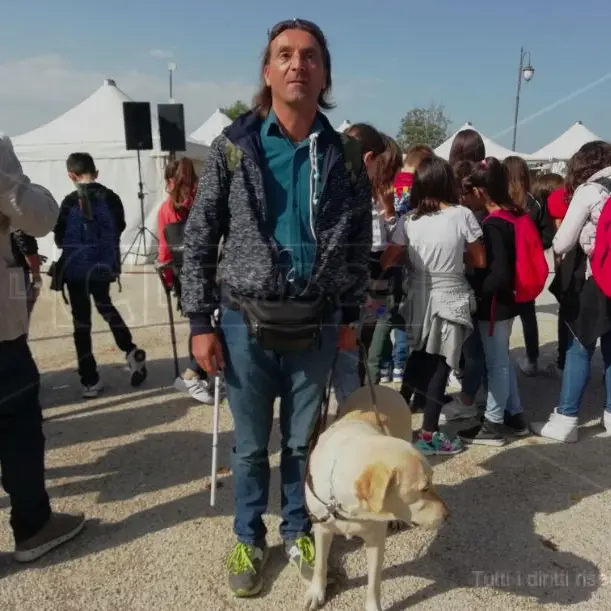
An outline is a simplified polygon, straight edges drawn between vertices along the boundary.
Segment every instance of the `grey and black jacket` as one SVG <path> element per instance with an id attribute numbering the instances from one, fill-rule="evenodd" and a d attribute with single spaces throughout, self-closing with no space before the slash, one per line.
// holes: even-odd
<path id="1" fill-rule="evenodd" d="M 193 335 L 211 331 L 211 316 L 221 303 L 221 292 L 234 297 L 280 299 L 286 296 L 278 258 L 279 250 L 266 223 L 268 219 L 261 162 L 262 156 L 259 132 L 262 120 L 256 111 L 251 111 L 239 117 L 214 140 L 210 149 L 184 233 L 184 259 L 181 275 L 183 312 L 189 317 Z M 313 299 L 323 295 L 336 299 L 342 310 L 342 322 L 346 324 L 358 320 L 365 299 L 369 276 L 369 257 L 372 241 L 371 186 L 363 163 L 353 181 L 346 166 L 341 138 L 323 114 L 319 116 L 324 128 L 318 139 L 325 145 L 321 174 L 322 181 L 321 194 L 312 218 L 316 244 L 315 262 L 307 290 L 298 298 Z M 234 170 L 227 154 L 228 150 L 240 153 Z M 222 252 L 219 258 L 219 245 L 222 241 Z"/>

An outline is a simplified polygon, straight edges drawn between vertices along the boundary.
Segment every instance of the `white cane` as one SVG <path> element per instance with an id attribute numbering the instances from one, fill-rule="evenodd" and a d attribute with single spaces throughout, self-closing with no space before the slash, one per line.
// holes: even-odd
<path id="1" fill-rule="evenodd" d="M 216 498 L 217 476 L 218 450 L 218 442 L 221 394 L 221 371 L 219 370 L 215 378 L 214 395 L 213 428 L 212 451 L 211 493 L 210 498 L 210 506 L 215 507 Z M 213 324 L 218 329 L 220 313 L 218 309 L 214 311 Z"/>

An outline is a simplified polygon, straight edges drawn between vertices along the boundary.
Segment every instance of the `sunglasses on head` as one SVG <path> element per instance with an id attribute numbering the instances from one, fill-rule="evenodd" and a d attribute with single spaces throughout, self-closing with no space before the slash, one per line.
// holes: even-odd
<path id="1" fill-rule="evenodd" d="M 278 36 L 288 29 L 299 29 L 307 31 L 311 33 L 322 40 L 324 40 L 324 36 L 322 30 L 314 22 L 304 19 L 294 18 L 289 20 L 283 20 L 272 27 L 268 32 L 268 42 L 271 42 Z"/>

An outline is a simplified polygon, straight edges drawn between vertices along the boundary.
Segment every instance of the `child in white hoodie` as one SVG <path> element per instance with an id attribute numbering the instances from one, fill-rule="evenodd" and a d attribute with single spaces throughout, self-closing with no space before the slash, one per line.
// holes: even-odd
<path id="1" fill-rule="evenodd" d="M 556 254 L 565 256 L 554 282 L 561 286 L 563 275 L 570 280 L 558 289 L 551 288 L 561 299 L 564 304 L 570 303 L 569 294 L 576 307 L 571 307 L 565 318 L 570 333 L 558 404 L 546 422 L 532 422 L 531 427 L 533 432 L 541 436 L 567 442 L 578 441 L 578 417 L 581 400 L 590 376 L 590 362 L 599 338 L 605 371 L 604 378 L 606 398 L 602 423 L 607 431 L 611 431 L 611 302 L 597 285 L 591 273 L 590 262 L 594 250 L 598 221 L 604 207 L 611 196 L 611 144 L 599 140 L 584 145 L 570 160 L 567 178 L 567 195 L 571 198 L 568 211 L 553 240 L 553 249 Z"/>

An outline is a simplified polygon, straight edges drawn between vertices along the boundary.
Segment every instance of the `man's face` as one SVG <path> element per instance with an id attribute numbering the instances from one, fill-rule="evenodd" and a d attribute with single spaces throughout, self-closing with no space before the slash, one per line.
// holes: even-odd
<path id="1" fill-rule="evenodd" d="M 304 103 L 317 103 L 320 94 L 325 87 L 327 76 L 324 65 L 322 51 L 316 39 L 310 33 L 297 29 L 290 29 L 284 31 L 272 41 L 270 49 L 270 60 L 264 71 L 265 82 L 272 90 L 273 96 L 289 105 L 300 105 Z"/>

